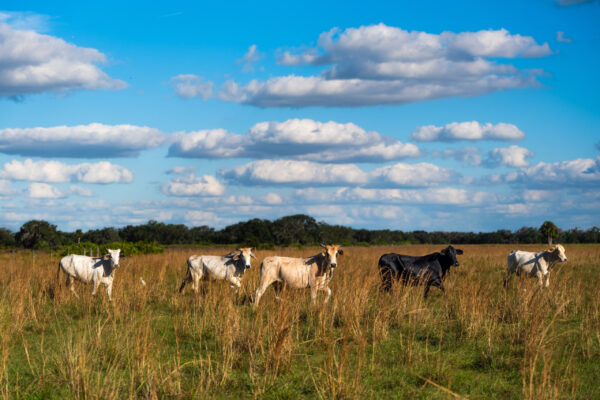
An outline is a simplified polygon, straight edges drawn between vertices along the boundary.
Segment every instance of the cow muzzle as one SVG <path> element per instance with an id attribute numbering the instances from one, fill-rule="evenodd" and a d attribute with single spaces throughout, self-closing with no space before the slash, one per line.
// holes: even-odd
<path id="1" fill-rule="evenodd" d="M 330 266 L 332 268 L 336 268 L 337 267 L 337 263 L 331 263 Z"/>

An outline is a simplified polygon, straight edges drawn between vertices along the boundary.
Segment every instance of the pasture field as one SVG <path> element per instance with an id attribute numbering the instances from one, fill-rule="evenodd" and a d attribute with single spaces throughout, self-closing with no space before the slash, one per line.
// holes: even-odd
<path id="1" fill-rule="evenodd" d="M 192 254 L 225 254 L 228 249 L 168 250 L 165 254 L 127 257 L 116 272 L 112 304 L 108 300 L 103 286 L 93 298 L 90 285 L 76 284 L 80 299 L 75 299 L 64 285 L 65 275 L 56 281 L 58 259 L 47 254 L 0 252 L 0 397 L 19 399 L 234 398 L 287 399 L 305 398 L 492 399 L 600 399 L 600 245 L 567 245 L 568 263 L 560 264 L 552 271 L 549 289 L 540 290 L 535 279 L 514 279 L 507 291 L 503 287 L 507 253 L 512 249 L 541 250 L 544 246 L 490 245 L 464 245 L 459 267 L 452 268 L 446 280 L 446 294 L 433 287 L 427 300 L 422 298 L 423 288 L 395 286 L 392 294 L 380 293 L 377 260 L 382 253 L 391 252 L 420 255 L 443 249 L 443 245 L 400 246 L 346 247 L 331 282 L 333 293 L 330 303 L 323 305 L 324 292 L 320 292 L 316 306 L 311 305 L 309 291 L 284 290 L 282 301 L 276 301 L 272 287 L 265 293 L 256 312 L 249 301 L 258 284 L 260 259 L 270 255 L 305 256 L 315 255 L 320 248 L 260 250 L 237 295 L 226 283 L 205 283 L 197 296 L 188 287 L 184 296 L 176 292 L 186 272 L 186 258 Z M 148 283 L 145 287 L 140 284 L 140 276 Z"/>

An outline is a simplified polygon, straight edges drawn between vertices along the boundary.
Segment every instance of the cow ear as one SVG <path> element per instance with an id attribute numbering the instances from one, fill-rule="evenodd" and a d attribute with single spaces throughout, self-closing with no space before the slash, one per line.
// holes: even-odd
<path id="1" fill-rule="evenodd" d="M 463 250 L 459 249 L 456 249 L 456 253 L 459 255 L 462 255 L 463 254 Z"/>
<path id="2" fill-rule="evenodd" d="M 339 249 L 338 252 L 339 255 L 343 255 L 344 254 L 343 250 Z"/>

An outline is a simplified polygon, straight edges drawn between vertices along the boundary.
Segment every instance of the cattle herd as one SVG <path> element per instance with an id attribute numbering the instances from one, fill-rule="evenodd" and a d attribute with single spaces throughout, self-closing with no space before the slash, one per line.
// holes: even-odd
<path id="1" fill-rule="evenodd" d="M 306 258 L 296 258 L 276 256 L 264 258 L 260 267 L 260 282 L 254 298 L 254 307 L 258 306 L 260 300 L 268 287 L 274 285 L 276 299 L 284 286 L 299 289 L 310 288 L 312 302 L 315 303 L 318 290 L 326 291 L 325 303 L 330 299 L 331 291 L 328 285 L 338 264 L 337 256 L 344 255 L 340 245 L 321 245 L 324 249 L 316 255 Z M 425 298 L 433 285 L 444 291 L 443 280 L 451 266 L 460 266 L 456 256 L 463 254 L 462 250 L 449 246 L 441 251 L 423 256 L 412 256 L 393 253 L 381 255 L 378 265 L 383 291 L 390 291 L 394 281 L 400 281 L 406 285 L 423 285 Z M 187 273 L 179 289 L 182 294 L 187 283 L 191 281 L 194 292 L 198 292 L 200 279 L 227 280 L 234 288 L 239 288 L 246 269 L 251 268 L 251 258 L 256 258 L 251 248 L 240 248 L 224 256 L 202 255 L 192 255 L 187 262 Z M 98 258 L 71 254 L 62 258 L 59 263 L 57 278 L 62 270 L 67 276 L 66 284 L 75 296 L 74 280 L 93 284 L 92 294 L 95 294 L 99 285 L 104 283 L 110 301 L 114 274 L 119 265 L 119 259 L 124 257 L 119 250 L 108 249 L 108 255 Z M 540 287 L 549 287 L 549 273 L 555 263 L 567 261 L 564 247 L 558 243 L 554 248 L 538 252 L 514 251 L 509 254 L 507 265 L 507 275 L 504 282 L 506 288 L 513 273 L 537 277 Z"/>

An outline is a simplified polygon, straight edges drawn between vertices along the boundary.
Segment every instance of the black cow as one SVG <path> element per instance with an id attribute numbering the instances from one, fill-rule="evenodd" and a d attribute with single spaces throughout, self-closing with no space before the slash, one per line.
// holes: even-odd
<path id="1" fill-rule="evenodd" d="M 382 255 L 378 264 L 382 281 L 382 286 L 384 290 L 389 291 L 392 286 L 392 279 L 401 279 L 405 285 L 415 285 L 421 283 L 425 283 L 425 291 L 424 296 L 427 297 L 431 285 L 435 286 L 444 291 L 442 280 L 451 266 L 459 266 L 456 256 L 464 253 L 462 250 L 449 246 L 440 252 L 433 253 L 425 256 L 417 257 L 392 253 Z"/>

